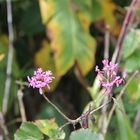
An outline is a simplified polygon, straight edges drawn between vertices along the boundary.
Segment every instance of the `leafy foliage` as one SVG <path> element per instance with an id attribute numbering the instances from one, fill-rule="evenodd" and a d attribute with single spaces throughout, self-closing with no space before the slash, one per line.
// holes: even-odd
<path id="1" fill-rule="evenodd" d="M 140 34 L 140 30 L 138 29 L 131 29 L 129 33 L 127 34 L 125 38 L 124 42 L 123 46 L 124 44 L 123 58 L 126 63 L 125 64 L 125 69 L 128 73 L 132 72 L 136 70 L 139 70 L 140 66 L 140 58 L 139 54 L 140 48 L 140 40 L 139 38 Z M 138 75 L 136 78 L 132 80 L 128 86 L 127 91 L 130 98 L 131 102 L 139 103 L 139 98 L 140 98 L 139 94 L 140 88 L 139 90 L 140 78 Z"/>
<path id="2" fill-rule="evenodd" d="M 103 140 L 104 139 L 102 135 L 100 134 L 93 133 L 90 129 L 81 129 L 76 131 L 75 131 L 71 133 L 70 140 L 92 140 L 90 139 L 95 140 Z"/>
<path id="3" fill-rule="evenodd" d="M 130 8 L 123 8 L 128 6 L 131 0 L 123 0 L 119 1 L 115 0 L 34 0 L 28 0 L 24 1 L 20 0 L 12 0 L 12 10 L 14 33 L 14 40 L 13 45 L 14 47 L 11 80 L 10 94 L 8 98 L 8 110 L 6 114 L 4 114 L 5 124 L 8 128 L 10 139 L 21 140 L 37 140 L 48 139 L 53 140 L 57 139 L 84 140 L 103 140 L 105 139 L 110 140 L 114 139 L 119 140 L 135 140 L 140 137 L 140 128 L 138 125 L 134 134 L 132 127 L 138 110 L 140 105 L 140 79 L 139 75 L 130 82 L 124 95 L 120 101 L 114 99 L 123 87 L 113 88 L 112 93 L 113 97 L 109 105 L 96 112 L 92 115 L 86 116 L 88 121 L 89 127 L 88 129 L 81 129 L 71 132 L 73 129 L 68 125 L 63 129 L 66 131 L 59 131 L 59 126 L 63 125 L 66 121 L 53 107 L 46 103 L 42 97 L 36 94 L 39 91 L 26 87 L 27 76 L 31 75 L 36 67 L 40 67 L 44 70 L 50 70 L 53 72 L 55 79 L 49 91 L 45 89 L 47 92 L 51 92 L 54 94 L 44 94 L 64 112 L 68 117 L 73 118 L 79 117 L 83 113 L 90 111 L 90 107 L 97 108 L 103 103 L 106 96 L 104 89 L 100 89 L 99 80 L 95 75 L 95 70 L 94 65 L 97 64 L 101 68 L 102 64 L 98 64 L 103 59 L 105 34 L 106 35 L 107 31 L 110 35 L 109 42 L 110 56 L 112 56 L 112 50 L 114 50 L 116 41 L 120 32 L 120 26 L 124 18 L 125 12 Z M 125 37 L 123 44 L 123 53 L 120 67 L 121 73 L 124 69 L 127 73 L 126 82 L 132 72 L 140 69 L 140 57 L 139 53 L 140 49 L 140 44 L 139 7 L 136 7 L 136 18 L 134 18 L 134 26 L 130 27 Z M 8 37 L 6 0 L 0 0 L 0 74 L 0 113 L 1 113 L 3 101 L 5 86 L 6 75 L 9 39 Z M 25 113 L 28 120 L 36 120 L 33 122 L 22 122 L 18 130 L 19 122 L 18 122 L 22 117 L 22 108 L 17 99 L 17 89 L 22 90 L 23 94 L 22 102 L 25 108 Z M 101 134 L 107 121 L 109 111 L 112 106 L 113 100 L 116 106 L 116 113 L 114 113 L 108 128 L 106 136 Z M 102 78 L 106 78 L 106 74 L 104 74 Z M 76 129 L 80 127 L 77 124 Z M 6 136 L 3 130 L 4 138 Z M 15 81 L 19 81 L 18 85 Z"/>
<path id="4" fill-rule="evenodd" d="M 124 47 L 123 53 L 123 57 L 126 62 L 126 71 L 131 72 L 139 68 L 140 60 L 139 52 L 140 50 L 140 40 L 139 38 L 140 34 L 140 30 L 138 29 L 134 30 L 134 29 L 130 31 L 125 38 L 123 45 Z"/>
<path id="5" fill-rule="evenodd" d="M 24 123 L 21 125 L 19 131 L 18 129 L 15 135 L 15 140 L 26 140 L 24 139 L 29 140 L 39 140 L 43 139 L 43 135 L 39 129 L 38 130 L 37 126 L 32 123 L 28 122 Z"/>
<path id="6" fill-rule="evenodd" d="M 42 16 L 44 23 L 48 23 L 46 25 L 47 29 L 47 33 L 51 41 L 50 45 L 54 53 L 54 59 L 56 67 L 56 71 L 57 75 L 64 75 L 75 63 L 79 66 L 81 70 L 84 75 L 91 70 L 92 66 L 93 66 L 95 50 L 95 40 L 89 35 L 88 28 L 84 29 L 82 22 L 78 16 L 76 15 L 76 11 L 74 11 L 73 6 L 74 3 L 72 2 L 69 3 L 69 1 L 61 0 L 59 2 L 56 0 L 51 1 L 51 0 L 46 1 L 42 0 L 40 2 L 40 6 L 43 10 L 42 11 Z M 43 12 L 47 13 L 49 13 L 45 15 Z M 50 10 L 51 8 L 52 12 L 48 10 Z M 46 9 L 43 8 L 46 7 Z M 43 5 L 45 4 L 46 6 Z"/>
<path id="7" fill-rule="evenodd" d="M 135 102 L 139 100 L 140 98 L 140 93 L 139 95 L 140 88 L 139 84 L 140 86 L 140 77 L 139 76 L 137 77 L 133 80 L 132 80 L 127 89 L 128 93 L 128 94 L 131 98 L 131 101 Z"/>
<path id="8" fill-rule="evenodd" d="M 62 131 L 59 132 L 59 128 L 57 124 L 55 123 L 54 119 L 50 119 L 52 120 L 39 120 L 34 123 L 38 126 L 38 127 L 41 132 L 46 135 L 49 136 L 50 140 L 58 139 L 61 140 L 65 138 L 65 133 Z"/>
<path id="9" fill-rule="evenodd" d="M 24 139 L 31 140 L 42 140 L 44 137 L 45 134 L 48 138 L 49 136 L 49 140 L 60 139 L 58 140 L 63 140 L 65 137 L 65 133 L 63 131 L 59 131 L 58 128 L 57 124 L 55 123 L 54 119 L 50 120 L 38 120 L 34 123 L 28 122 L 22 123 L 22 126 L 21 124 L 19 131 L 18 129 L 15 135 L 15 140 L 26 140 Z"/>
<path id="10" fill-rule="evenodd" d="M 134 133 L 131 128 L 130 122 L 124 111 L 124 109 L 123 104 L 121 100 L 120 100 L 117 102 L 121 105 L 121 110 L 122 108 L 123 112 L 122 111 L 121 112 L 119 108 L 116 108 L 116 111 L 118 123 L 119 132 L 120 134 L 119 135 L 119 139 L 122 140 L 136 140 L 136 137 Z"/>

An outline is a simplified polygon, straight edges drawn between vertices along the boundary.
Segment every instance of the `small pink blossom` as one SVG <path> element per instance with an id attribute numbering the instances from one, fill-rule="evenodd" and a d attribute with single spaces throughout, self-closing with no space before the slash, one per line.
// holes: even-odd
<path id="1" fill-rule="evenodd" d="M 124 82 L 124 79 L 126 75 L 124 73 L 122 77 L 122 79 L 119 75 L 118 77 L 117 74 L 118 64 L 113 64 L 113 63 L 108 61 L 108 59 L 105 59 L 101 62 L 103 63 L 103 67 L 101 71 L 98 67 L 98 66 L 95 67 L 95 71 L 98 72 L 99 79 L 100 83 L 100 85 L 106 89 L 106 93 L 110 93 L 114 85 L 118 86 L 117 87 L 122 83 Z"/>
<path id="2" fill-rule="evenodd" d="M 29 87 L 30 86 L 34 88 L 38 88 L 39 89 L 39 93 L 42 94 L 43 94 L 43 88 L 48 87 L 49 90 L 50 88 L 49 84 L 51 83 L 54 78 L 52 75 L 52 72 L 50 70 L 43 72 L 44 71 L 40 68 L 38 68 L 34 73 L 34 75 L 30 78 L 28 75 L 27 78 L 29 83 Z"/>

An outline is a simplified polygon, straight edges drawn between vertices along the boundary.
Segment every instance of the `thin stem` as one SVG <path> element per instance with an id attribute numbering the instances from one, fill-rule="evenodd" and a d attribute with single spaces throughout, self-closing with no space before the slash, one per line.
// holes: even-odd
<path id="1" fill-rule="evenodd" d="M 6 140 L 10 140 L 9 137 L 9 133 L 6 125 L 5 124 L 5 120 L 2 112 L 0 112 L 0 127 L 3 131 L 5 135 Z"/>
<path id="2" fill-rule="evenodd" d="M 105 30 L 104 43 L 104 59 L 108 59 L 109 57 L 109 44 L 110 38 L 109 27 L 107 26 Z M 107 133 L 105 132 L 106 124 L 107 112 L 106 114 L 107 108 L 109 106 L 106 105 L 106 106 L 102 108 L 102 114 L 103 118 L 102 123 L 102 130 L 101 130 L 103 134 Z M 107 103 L 107 102 L 109 98 L 108 94 L 104 99 L 103 101 L 103 105 L 105 103 Z"/>
<path id="3" fill-rule="evenodd" d="M 72 123 L 70 122 L 66 122 L 66 123 L 59 127 L 59 131 L 60 131 L 65 127 L 70 124 Z"/>
<path id="4" fill-rule="evenodd" d="M 80 123 L 81 119 L 81 116 L 77 118 L 78 119 L 72 120 L 67 122 L 61 126 L 60 127 L 59 129 L 60 131 L 65 127 L 70 124 L 76 125 L 74 124 Z M 95 112 L 107 105 L 110 101 L 102 105 L 97 108 L 90 111 L 89 114 L 90 115 L 91 115 Z"/>
<path id="5" fill-rule="evenodd" d="M 76 119 L 73 120 L 67 117 L 60 109 L 47 98 L 43 92 L 43 96 L 48 103 L 54 107 L 57 111 L 59 113 L 64 117 L 65 120 L 66 118 L 67 122 L 66 123 L 62 125 L 59 129 L 60 131 L 66 126 L 70 124 L 73 124 L 74 125 L 81 121 L 81 116 Z M 97 108 L 90 111 L 89 114 L 90 115 L 102 108 L 107 105 L 110 101 L 102 105 Z"/>
<path id="6" fill-rule="evenodd" d="M 127 82 L 117 97 L 116 100 L 119 100 L 123 95 L 126 89 L 130 83 L 138 73 L 138 71 L 135 71 L 128 80 Z M 110 111 L 108 116 L 108 120 L 106 130 L 106 133 L 111 119 L 114 111 L 116 107 L 116 104 L 114 103 Z"/>
<path id="7" fill-rule="evenodd" d="M 91 111 L 90 114 L 90 115 L 102 108 L 109 104 L 111 102 L 109 101 L 103 104 L 97 108 Z"/>
<path id="8" fill-rule="evenodd" d="M 134 120 L 133 127 L 134 132 L 136 132 L 138 126 L 140 121 L 140 105 L 139 108 L 137 112 Z"/>
<path id="9" fill-rule="evenodd" d="M 104 106 L 106 107 L 102 108 L 102 117 L 103 115 L 102 124 L 101 132 L 104 134 L 106 133 L 106 126 L 107 122 L 106 124 L 107 116 L 107 110 L 108 106 Z M 106 96 L 103 101 L 103 103 L 106 103 L 109 99 L 109 95 L 106 95 Z"/>
<path id="10" fill-rule="evenodd" d="M 105 30 L 104 43 L 104 59 L 108 59 L 109 57 L 109 47 L 110 43 L 109 45 L 110 38 L 109 27 L 107 26 Z M 103 134 L 107 133 L 105 132 L 106 128 L 105 130 L 106 126 L 107 112 L 106 114 L 107 108 L 109 106 L 104 106 L 106 107 L 102 108 L 102 117 L 103 115 L 102 124 L 102 130 L 101 130 Z M 107 94 L 103 101 L 103 104 L 107 102 L 109 100 L 109 96 Z"/>
<path id="11" fill-rule="evenodd" d="M 43 96 L 48 103 L 54 107 L 57 111 L 59 113 L 69 122 L 72 122 L 72 120 L 67 117 L 60 109 L 47 98 L 43 92 Z"/>
<path id="12" fill-rule="evenodd" d="M 16 80 L 15 83 L 20 86 L 27 86 L 30 85 L 26 82 L 20 81 L 21 80 Z"/>
<path id="13" fill-rule="evenodd" d="M 24 105 L 23 100 L 23 94 L 22 89 L 19 89 L 17 93 L 19 104 L 20 113 L 21 113 L 22 122 L 26 122 L 27 121 L 26 116 Z"/>
<path id="14" fill-rule="evenodd" d="M 112 57 L 112 62 L 115 63 L 115 62 L 119 63 L 120 61 L 120 60 L 122 53 L 122 46 L 124 39 L 125 36 L 128 29 L 129 22 L 131 21 L 131 17 L 133 14 L 133 10 L 137 2 L 137 0 L 132 0 L 132 1 L 125 17 L 122 27 L 118 40 L 116 45 L 115 50 Z"/>
<path id="15" fill-rule="evenodd" d="M 10 91 L 11 81 L 12 65 L 13 57 L 13 47 L 14 35 L 12 21 L 12 7 L 11 0 L 6 0 L 7 4 L 7 20 L 8 24 L 9 40 L 9 48 L 8 55 L 7 66 L 6 75 L 7 75 L 5 83 L 5 88 L 3 102 L 2 110 L 4 114 L 7 112 L 7 108 L 9 95 Z"/>

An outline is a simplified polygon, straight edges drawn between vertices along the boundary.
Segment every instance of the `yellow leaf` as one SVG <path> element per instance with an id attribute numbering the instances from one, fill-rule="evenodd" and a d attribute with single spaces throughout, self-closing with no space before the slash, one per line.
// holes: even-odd
<path id="1" fill-rule="evenodd" d="M 45 24 L 47 21 L 48 20 L 53 16 L 55 11 L 54 8 L 54 4 L 52 0 L 39 0 L 39 4 L 41 8 L 40 7 L 41 12 L 42 22 Z M 47 4 L 49 1 L 49 5 Z"/>
<path id="2" fill-rule="evenodd" d="M 103 17 L 105 20 L 106 24 L 108 24 L 112 29 L 114 26 L 116 21 L 113 13 L 114 13 L 115 8 L 116 10 L 116 5 L 110 0 L 100 0 L 100 1 L 102 8 L 103 11 L 102 12 Z"/>
<path id="3" fill-rule="evenodd" d="M 5 56 L 4 54 L 0 53 L 0 61 L 2 61 Z"/>
<path id="4" fill-rule="evenodd" d="M 113 29 L 115 25 L 116 21 L 114 14 L 114 10 L 116 9 L 116 5 L 110 0 L 100 0 L 100 2 L 102 9 L 102 16 L 104 19 L 107 25 L 109 25 L 111 29 Z"/>
<path id="5" fill-rule="evenodd" d="M 86 30 L 89 30 L 89 27 L 91 23 L 91 18 L 89 15 L 85 15 L 87 14 L 85 13 L 81 11 L 81 12 L 78 13 L 79 18 L 84 29 L 84 30 L 88 31 Z"/>
<path id="6" fill-rule="evenodd" d="M 0 38 L 0 42 L 1 42 L 3 46 L 8 47 L 9 41 L 8 36 L 6 35 L 1 35 Z"/>
<path id="7" fill-rule="evenodd" d="M 51 48 L 54 53 L 54 60 L 56 68 L 56 74 L 60 76 L 64 75 L 71 67 L 75 65 L 76 61 L 79 65 L 81 71 L 84 75 L 88 73 L 90 71 L 94 64 L 95 56 L 95 47 L 96 49 L 94 37 L 92 38 L 89 33 L 88 27 L 90 23 L 90 14 L 85 10 L 81 12 L 81 10 L 78 15 L 73 8 L 73 3 L 75 4 L 74 2 L 70 2 L 65 0 L 47 0 L 45 1 L 47 5 L 45 11 L 47 14 L 45 18 L 47 20 L 46 23 L 46 28 L 47 34 L 50 40 L 50 44 Z M 49 11 L 50 7 L 52 7 L 53 4 L 53 13 Z M 82 7 L 81 3 L 80 6 Z M 42 7 L 39 8 L 43 9 Z M 40 0 L 43 1 L 45 0 Z"/>

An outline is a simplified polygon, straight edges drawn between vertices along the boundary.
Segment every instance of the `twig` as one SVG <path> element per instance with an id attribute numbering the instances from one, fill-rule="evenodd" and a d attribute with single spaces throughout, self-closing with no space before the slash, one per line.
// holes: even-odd
<path id="1" fill-rule="evenodd" d="M 66 123 L 59 127 L 59 131 L 60 131 L 65 127 L 70 124 L 72 123 L 70 122 L 66 122 Z"/>
<path id="2" fill-rule="evenodd" d="M 27 121 L 26 116 L 24 105 L 23 100 L 23 94 L 22 89 L 19 89 L 17 93 L 19 104 L 20 113 L 21 113 L 22 122 L 26 122 Z"/>
<path id="3" fill-rule="evenodd" d="M 20 86 L 27 86 L 30 85 L 26 82 L 20 81 L 21 80 L 16 80 L 15 83 Z"/>
<path id="4" fill-rule="evenodd" d="M 124 39 L 125 36 L 128 29 L 128 26 L 131 19 L 132 13 L 133 15 L 133 10 L 137 2 L 137 0 L 132 0 L 132 1 L 125 17 L 122 27 L 118 40 L 116 45 L 115 50 L 112 57 L 112 62 L 115 63 L 115 62 L 119 63 L 120 61 L 120 60 L 122 53 L 122 46 Z"/>
<path id="5" fill-rule="evenodd" d="M 5 120 L 2 112 L 0 112 L 0 126 L 2 129 L 5 135 L 6 140 L 10 140 L 9 137 L 9 133 L 7 128 L 5 124 Z"/>
<path id="6" fill-rule="evenodd" d="M 54 107 L 57 111 L 57 112 L 61 114 L 64 118 L 65 119 L 68 121 L 60 127 L 59 130 L 61 130 L 66 126 L 70 124 L 73 124 L 74 125 L 80 122 L 82 117 L 83 116 L 78 117 L 78 118 L 73 120 L 69 118 L 62 112 L 61 111 L 60 109 L 47 98 L 43 92 L 43 96 L 48 103 Z M 90 115 L 102 108 L 107 105 L 110 101 L 102 105 L 97 108 L 90 111 L 89 114 Z"/>
<path id="7" fill-rule="evenodd" d="M 82 116 L 78 117 L 77 119 L 73 120 L 70 121 L 72 122 L 68 122 L 61 126 L 60 129 L 61 130 L 66 126 L 70 124 L 76 125 L 74 124 L 80 123 Z M 106 106 L 110 101 L 108 101 L 108 102 L 103 104 L 97 108 L 90 111 L 89 114 L 90 115 L 94 114 L 93 113 Z"/>
<path id="8" fill-rule="evenodd" d="M 44 93 L 43 92 L 43 96 L 47 102 L 55 108 L 58 112 L 59 113 L 69 122 L 73 121 L 70 119 L 62 112 L 61 111 L 58 107 L 54 104 L 46 97 Z"/>
<path id="9" fill-rule="evenodd" d="M 97 108 L 91 111 L 90 114 L 90 115 L 102 108 L 109 104 L 111 102 L 109 101 L 103 104 Z"/>
<path id="10" fill-rule="evenodd" d="M 119 100 L 123 95 L 126 89 L 130 83 L 138 73 L 138 71 L 135 71 L 128 80 L 127 82 L 117 97 L 116 100 Z M 114 111 L 116 107 L 116 104 L 114 103 L 110 111 L 108 116 L 108 120 L 106 130 L 106 133 L 111 119 Z"/>
<path id="11" fill-rule="evenodd" d="M 9 48 L 8 55 L 7 66 L 6 75 L 7 75 L 5 83 L 5 90 L 4 94 L 3 103 L 2 110 L 4 114 L 7 112 L 8 100 L 10 91 L 11 81 L 12 66 L 13 56 L 13 47 L 14 35 L 13 31 L 12 18 L 12 9 L 11 0 L 6 0 L 7 4 L 7 20 L 8 24 L 9 40 Z"/>
<path id="12" fill-rule="evenodd" d="M 136 132 L 138 126 L 140 121 L 140 106 L 136 114 L 136 116 L 134 120 L 133 127 L 134 132 Z"/>
<path id="13" fill-rule="evenodd" d="M 107 116 L 107 110 L 108 106 L 104 106 L 106 107 L 102 108 L 102 117 L 103 115 L 102 124 L 101 132 L 104 134 L 106 133 L 106 128 L 107 122 L 106 124 Z M 106 96 L 103 101 L 103 103 L 106 103 L 108 101 L 109 97 L 109 95 L 106 95 Z"/>

